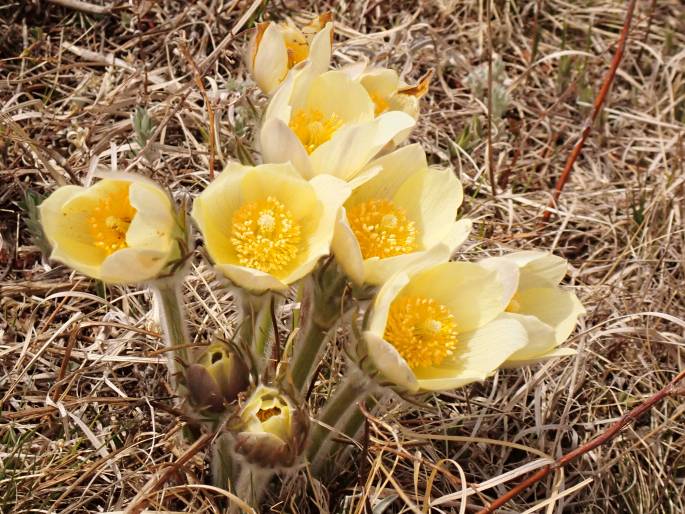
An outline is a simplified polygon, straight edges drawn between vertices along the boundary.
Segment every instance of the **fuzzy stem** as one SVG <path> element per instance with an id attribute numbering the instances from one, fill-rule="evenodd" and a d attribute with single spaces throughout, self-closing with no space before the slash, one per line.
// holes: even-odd
<path id="1" fill-rule="evenodd" d="M 185 346 L 189 341 L 181 291 L 182 281 L 174 276 L 157 280 L 150 285 L 159 313 L 160 323 L 165 343 L 170 351 L 167 352 L 169 369 L 172 385 L 176 388 L 176 355 L 183 361 L 187 361 L 187 354 Z"/>
<path id="2" fill-rule="evenodd" d="M 313 374 L 323 352 L 323 344 L 326 339 L 330 327 L 323 326 L 317 323 L 313 320 L 308 320 L 296 345 L 296 352 L 291 369 L 292 378 L 293 384 L 298 391 L 303 392 L 310 379 Z"/>
<path id="3" fill-rule="evenodd" d="M 230 483 L 234 482 L 237 471 L 237 463 L 234 458 L 231 446 L 231 435 L 227 434 L 220 434 L 213 443 L 211 449 L 211 459 L 210 463 L 212 484 L 222 489 L 227 489 Z"/>
<path id="4" fill-rule="evenodd" d="M 336 389 L 324 408 L 318 419 L 319 423 L 313 427 L 307 452 L 314 474 L 320 476 L 331 452 L 335 449 L 335 444 L 332 438 L 341 434 L 354 437 L 364 419 L 358 406 L 359 401 L 363 401 L 368 393 L 370 385 L 368 379 L 357 369 L 350 371 Z"/>
<path id="5" fill-rule="evenodd" d="M 265 492 L 266 488 L 274 475 L 272 470 L 258 468 L 248 465 L 243 465 L 235 484 L 235 494 L 240 498 L 258 510 Z M 230 505 L 229 514 L 238 514 L 242 510 L 236 505 Z"/>
<path id="6" fill-rule="evenodd" d="M 332 266 L 328 270 L 323 269 L 305 282 L 300 318 L 301 325 L 294 348 L 294 354 L 290 367 L 292 382 L 295 388 L 301 393 L 305 392 L 323 354 L 325 347 L 324 343 L 342 316 L 343 312 L 343 292 L 347 284 L 345 276 Z"/>
<path id="7" fill-rule="evenodd" d="M 256 295 L 243 291 L 240 295 L 240 299 L 242 315 L 242 321 L 241 334 L 242 342 L 248 346 L 252 351 L 257 363 L 258 371 L 261 371 L 266 368 L 266 361 L 270 355 L 267 355 L 269 345 L 268 345 L 272 332 L 271 309 L 271 301 L 273 297 L 271 293 L 266 293 L 262 295 Z"/>

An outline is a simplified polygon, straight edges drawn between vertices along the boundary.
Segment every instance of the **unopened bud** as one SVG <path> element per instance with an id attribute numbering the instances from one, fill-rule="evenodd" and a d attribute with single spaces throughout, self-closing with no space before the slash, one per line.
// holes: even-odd
<path id="1" fill-rule="evenodd" d="M 191 402 L 200 409 L 207 409 L 213 412 L 222 412 L 227 405 L 235 401 L 239 393 L 243 392 L 249 386 L 249 373 L 248 369 L 240 357 L 229 351 L 225 345 L 220 343 L 214 343 L 207 348 L 198 362 L 187 367 L 185 373 L 187 386 Z"/>
<path id="2" fill-rule="evenodd" d="M 289 398 L 275 388 L 259 386 L 244 405 L 237 417 L 235 440 L 235 450 L 249 462 L 264 467 L 287 467 L 293 465 L 298 456 L 302 453 L 308 432 L 308 419 L 306 414 L 295 406 Z"/>

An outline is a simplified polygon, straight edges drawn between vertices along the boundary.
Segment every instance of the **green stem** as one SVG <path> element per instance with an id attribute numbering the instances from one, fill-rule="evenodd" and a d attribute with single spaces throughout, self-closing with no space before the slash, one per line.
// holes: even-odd
<path id="1" fill-rule="evenodd" d="M 324 341 L 326 340 L 330 327 L 321 326 L 313 320 L 309 319 L 300 335 L 295 347 L 295 356 L 291 365 L 291 372 L 293 384 L 297 390 L 303 393 L 323 354 Z"/>
<path id="2" fill-rule="evenodd" d="M 318 419 L 319 423 L 315 424 L 312 429 L 307 454 L 311 464 L 312 470 L 316 475 L 320 475 L 325 464 L 331 460 L 327 459 L 335 448 L 335 443 L 332 439 L 337 436 L 344 435 L 354 438 L 364 419 L 357 402 L 364 400 L 369 392 L 370 382 L 359 370 L 354 369 L 350 371 L 344 379 L 335 390 L 332 396 L 327 402 Z"/>
<path id="3" fill-rule="evenodd" d="M 258 371 L 260 372 L 265 369 L 269 355 L 266 354 L 269 348 L 268 344 L 272 333 L 271 306 L 272 293 L 267 293 L 260 295 L 254 295 L 248 292 L 242 291 L 241 296 L 242 323 L 241 332 L 241 336 L 243 343 L 247 345 L 252 351 L 257 362 Z"/>
<path id="4" fill-rule="evenodd" d="M 176 363 L 176 355 L 184 362 L 188 361 L 187 356 L 186 346 L 190 341 L 187 331 L 187 326 L 185 318 L 181 288 L 182 281 L 173 276 L 168 278 L 160 279 L 152 283 L 151 286 L 159 311 L 160 322 L 166 346 L 171 350 L 167 352 L 172 385 L 175 389 Z"/>
<path id="5" fill-rule="evenodd" d="M 343 292 L 347 284 L 346 277 L 332 265 L 326 269 L 320 270 L 305 282 L 299 321 L 301 325 L 294 348 L 294 355 L 289 367 L 293 384 L 300 393 L 305 392 L 314 373 L 318 366 L 325 349 L 325 343 L 329 335 L 336 326 L 343 314 Z"/>

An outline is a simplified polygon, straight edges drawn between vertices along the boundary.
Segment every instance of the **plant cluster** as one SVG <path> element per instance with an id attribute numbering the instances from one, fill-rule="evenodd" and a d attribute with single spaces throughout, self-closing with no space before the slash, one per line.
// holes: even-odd
<path id="1" fill-rule="evenodd" d="M 201 427 L 216 434 L 211 459 L 214 483 L 257 505 L 273 476 L 307 464 L 321 478 L 340 460 L 339 436 L 356 437 L 364 420 L 358 404 L 373 392 L 385 391 L 419 402 L 425 393 L 450 390 L 487 379 L 500 368 L 521 366 L 574 353 L 562 347 L 584 310 L 574 293 L 559 286 L 566 273 L 567 261 L 545 252 L 525 251 L 469 262 L 451 258 L 468 237 L 473 223 L 457 214 L 463 199 L 462 187 L 452 170 L 430 167 L 420 144 L 404 144 L 419 116 L 420 98 L 427 92 L 430 75 L 407 85 L 396 71 L 362 62 L 331 69 L 333 21 L 323 14 L 301 29 L 290 23 L 258 23 L 246 57 L 254 81 L 269 98 L 258 135 L 262 165 L 231 163 L 194 199 L 189 217 L 159 185 L 137 174 L 109 173 L 89 187 L 62 186 L 40 205 L 40 222 L 55 259 L 88 276 L 113 284 L 146 284 L 155 291 L 170 357 L 170 372 L 186 412 Z M 190 233 L 193 223 L 202 235 L 206 252 L 217 273 L 233 288 L 241 311 L 238 328 L 229 341 L 215 340 L 202 347 L 190 346 L 179 287 L 193 252 Z M 345 375 L 325 404 L 311 412 L 305 398 L 328 345 L 337 343 L 342 332 L 348 363 Z M 151 135 L 151 122 L 136 114 L 141 147 Z M 291 324 L 287 333 L 274 321 L 288 299 Z"/>

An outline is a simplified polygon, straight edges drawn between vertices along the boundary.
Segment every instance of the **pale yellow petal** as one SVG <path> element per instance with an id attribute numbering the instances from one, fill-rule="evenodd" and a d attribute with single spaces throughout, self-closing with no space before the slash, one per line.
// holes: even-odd
<path id="1" fill-rule="evenodd" d="M 520 289 L 539 287 L 557 286 L 566 275 L 568 267 L 568 262 L 564 259 L 558 256 L 547 253 L 542 256 L 527 263 L 521 270 L 521 274 Z"/>
<path id="2" fill-rule="evenodd" d="M 439 264 L 448 260 L 451 254 L 450 249 L 444 245 L 437 245 L 429 251 L 419 251 L 382 259 L 376 257 L 367 259 L 363 261 L 364 276 L 364 282 L 373 285 L 381 285 L 388 280 L 395 274 L 404 271 L 409 271 L 415 268 L 422 268 Z"/>
<path id="3" fill-rule="evenodd" d="M 327 72 L 317 76 L 312 80 L 306 102 L 305 109 L 309 111 L 318 111 L 326 118 L 336 115 L 345 123 L 359 123 L 374 120 L 374 104 L 365 89 L 357 82 L 351 79 L 344 72 L 336 70 Z"/>
<path id="4" fill-rule="evenodd" d="M 473 382 L 483 380 L 495 372 L 513 353 L 527 345 L 527 334 L 523 326 L 515 320 L 498 318 L 476 330 L 459 335 L 459 345 L 453 355 L 440 367 L 423 368 L 414 370 L 421 390 L 446 390 L 461 387 Z"/>
<path id="5" fill-rule="evenodd" d="M 85 188 L 78 186 L 63 186 L 52 193 L 39 207 L 41 224 L 45 234 L 52 247 L 51 258 L 57 260 L 90 277 L 99 278 L 99 267 L 106 256 L 104 252 L 94 246 L 87 220 L 89 215 L 87 209 L 69 215 L 63 211 L 64 205 L 77 196 L 82 194 Z"/>
<path id="6" fill-rule="evenodd" d="M 307 232 L 308 236 L 307 245 L 298 267 L 292 270 L 290 274 L 282 279 L 285 283 L 290 284 L 303 277 L 312 270 L 320 258 L 330 253 L 337 219 L 344 201 L 348 198 L 351 191 L 349 186 L 345 182 L 330 176 L 319 176 L 311 180 L 308 185 L 312 188 L 323 209 L 317 214 L 317 224 L 313 230 Z M 310 207 L 310 217 L 315 211 L 314 207 Z M 300 203 L 302 194 L 294 199 Z"/>
<path id="7" fill-rule="evenodd" d="M 250 169 L 243 177 L 240 184 L 240 194 L 241 204 L 258 201 L 273 196 L 284 204 L 299 224 L 304 234 L 311 234 L 316 229 L 324 207 L 318 198 L 316 192 L 310 184 L 300 176 L 290 162 L 277 164 L 264 164 Z"/>
<path id="8" fill-rule="evenodd" d="M 507 260 L 516 264 L 521 270 L 520 288 L 523 289 L 534 287 L 549 287 L 558 285 L 566 274 L 568 265 L 567 261 L 562 258 L 546 252 L 538 251 L 522 251 L 504 255 L 497 258 Z"/>
<path id="9" fill-rule="evenodd" d="M 344 126 L 335 133 L 332 138 L 316 148 L 310 156 L 314 175 L 330 174 L 347 181 L 354 178 L 371 159 L 399 132 L 414 125 L 415 121 L 406 114 L 398 112 L 390 112 L 382 115 L 371 122 Z"/>
<path id="10" fill-rule="evenodd" d="M 406 362 L 392 345 L 372 332 L 367 331 L 363 335 L 367 352 L 369 357 L 381 375 L 375 379 L 382 383 L 387 382 L 400 387 L 410 392 L 414 392 L 418 390 L 418 384 L 414 374 Z"/>
<path id="11" fill-rule="evenodd" d="M 583 306 L 573 292 L 556 288 L 532 288 L 520 291 L 516 297 L 519 304 L 519 313 L 537 317 L 543 322 L 553 327 L 557 344 L 563 343 L 575 329 L 579 316 L 585 313 Z"/>
<path id="12" fill-rule="evenodd" d="M 368 65 L 368 57 L 362 56 L 360 60 L 356 62 L 342 66 L 339 70 L 344 72 L 351 78 L 355 80 L 359 79 L 362 75 L 363 72 L 367 69 Z"/>
<path id="13" fill-rule="evenodd" d="M 240 207 L 242 200 L 240 184 L 250 168 L 237 165 L 229 166 L 194 200 L 191 215 L 203 235 L 205 247 L 213 261 L 218 264 L 236 262 L 237 257 L 231 239 L 230 224 L 234 211 Z"/>
<path id="14" fill-rule="evenodd" d="M 509 357 L 507 361 L 508 365 L 514 365 L 518 362 L 530 362 L 555 349 L 559 345 L 556 341 L 554 328 L 544 323 L 534 316 L 511 313 L 505 313 L 500 316 L 500 319 L 513 319 L 519 322 L 523 326 L 526 331 L 528 340 L 526 346 L 518 350 Z"/>
<path id="15" fill-rule="evenodd" d="M 379 290 L 374 301 L 369 321 L 368 330 L 382 338 L 385 332 L 389 310 L 392 303 L 400 292 L 406 287 L 409 282 L 409 277 L 406 273 L 402 272 L 391 277 Z"/>
<path id="16" fill-rule="evenodd" d="M 301 142 L 285 122 L 277 118 L 272 118 L 264 123 L 260 131 L 260 143 L 263 161 L 266 163 L 282 163 L 289 162 L 293 164 L 298 171 L 304 178 L 308 179 L 313 176 L 309 156 Z"/>
<path id="17" fill-rule="evenodd" d="M 126 234 L 127 245 L 132 248 L 152 250 L 160 252 L 169 252 L 173 244 L 172 236 L 175 224 L 173 207 L 167 194 L 160 188 L 152 183 L 139 181 L 131 183 L 129 191 L 129 199 L 132 206 L 137 209 Z"/>
<path id="18" fill-rule="evenodd" d="M 309 59 L 312 63 L 313 70 L 317 73 L 324 73 L 329 67 L 331 58 L 333 31 L 333 22 L 328 22 L 321 31 L 320 31 L 314 36 L 310 45 L 309 54 Z"/>
<path id="19" fill-rule="evenodd" d="M 346 275 L 357 285 L 361 285 L 364 280 L 364 264 L 361 249 L 347 219 L 346 213 L 344 209 L 340 209 L 338 222 L 336 223 L 332 245 L 332 250 L 338 263 Z"/>
<path id="20" fill-rule="evenodd" d="M 100 272 L 102 280 L 109 283 L 128 284 L 133 284 L 150 280 L 156 278 L 167 263 L 169 255 L 168 251 L 157 251 L 149 249 L 124 248 L 113 253 L 104 260 L 101 267 Z"/>
<path id="21" fill-rule="evenodd" d="M 372 97 L 376 97 L 386 100 L 396 92 L 400 84 L 398 75 L 396 71 L 388 68 L 370 68 L 365 71 L 360 79 L 362 84 Z"/>
<path id="22" fill-rule="evenodd" d="M 507 308 L 519 287 L 520 268 L 514 261 L 500 257 L 491 257 L 480 260 L 479 263 L 480 265 L 497 272 L 498 278 L 503 286 L 503 293 L 501 303 L 503 309 Z"/>
<path id="23" fill-rule="evenodd" d="M 429 248 L 442 241 L 447 234 L 456 218 L 458 209 L 463 199 L 463 193 L 461 184 L 451 170 L 441 170 L 430 168 L 413 175 L 407 179 L 397 191 L 393 199 L 395 204 L 403 207 L 407 213 L 408 218 L 416 222 L 421 238 L 420 243 L 422 247 Z"/>
<path id="24" fill-rule="evenodd" d="M 375 199 L 385 199 L 392 200 L 396 193 L 403 184 L 407 180 L 416 173 L 427 169 L 427 163 L 425 153 L 420 144 L 413 144 L 401 148 L 372 161 L 358 176 L 360 176 L 370 169 L 381 168 L 374 176 L 356 188 L 347 205 L 353 205 Z"/>
<path id="25" fill-rule="evenodd" d="M 570 348 L 557 348 L 533 359 L 528 361 L 508 361 L 503 364 L 502 368 L 509 368 L 533 365 L 553 359 L 557 359 L 562 357 L 575 356 L 578 352 Z"/>
<path id="26" fill-rule="evenodd" d="M 268 290 L 273 291 L 286 291 L 290 285 L 284 283 L 274 276 L 270 274 L 254 269 L 232 264 L 227 264 L 223 263 L 215 265 L 217 269 L 237 286 L 256 293 L 260 293 Z"/>
<path id="27" fill-rule="evenodd" d="M 461 262 L 447 262 L 420 271 L 412 275 L 410 283 L 402 290 L 401 295 L 431 298 L 448 307 L 455 319 L 460 332 L 466 332 L 474 330 L 484 325 L 498 316 L 503 310 L 501 303 L 503 286 L 498 279 L 496 272 L 488 270 L 483 267 L 473 263 Z"/>
<path id="28" fill-rule="evenodd" d="M 267 94 L 273 93 L 278 87 L 285 77 L 288 71 L 288 56 L 287 49 L 284 38 L 276 24 L 271 23 L 264 33 L 256 50 L 252 72 L 254 80 L 261 89 Z"/>
<path id="29" fill-rule="evenodd" d="M 440 243 L 448 248 L 451 256 L 468 238 L 472 229 L 472 219 L 464 218 L 453 223 L 445 236 Z"/>

